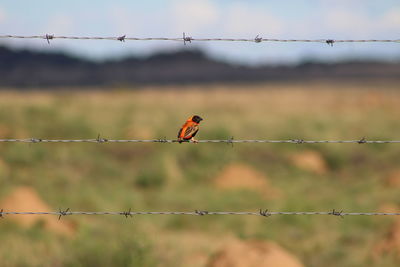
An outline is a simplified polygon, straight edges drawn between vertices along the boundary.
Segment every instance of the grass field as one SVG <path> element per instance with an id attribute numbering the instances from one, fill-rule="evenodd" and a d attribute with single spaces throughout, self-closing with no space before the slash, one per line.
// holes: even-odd
<path id="1" fill-rule="evenodd" d="M 69 207 L 72 211 L 175 210 L 189 211 L 204 210 L 256 211 L 261 208 L 273 211 L 329 211 L 333 209 L 351 212 L 400 209 L 399 186 L 393 173 L 400 170 L 400 145 L 323 144 L 319 145 L 267 144 L 238 144 L 233 147 L 222 144 L 35 144 L 0 143 L 0 208 L 11 207 L 26 196 L 25 205 L 35 206 L 35 194 L 52 210 Z M 394 84 L 290 84 L 292 85 L 217 86 L 178 88 L 148 88 L 136 91 L 46 92 L 19 93 L 11 91 L 0 92 L 0 138 L 96 138 L 99 133 L 103 138 L 124 139 L 175 138 L 178 128 L 193 113 L 203 117 L 199 139 L 288 139 L 400 139 L 400 89 Z M 27 228 L 23 221 L 29 217 L 21 216 L 0 220 L 0 266 L 205 266 L 210 258 L 228 243 L 240 240 L 263 240 L 274 242 L 296 257 L 306 266 L 399 266 L 400 242 L 387 239 L 395 217 L 347 217 L 343 219 L 330 216 L 273 216 L 268 218 L 245 216 L 137 216 L 126 219 L 122 216 L 68 216 L 57 222 L 46 219 L 33 221 Z M 229 183 L 232 175 L 235 185 Z"/>

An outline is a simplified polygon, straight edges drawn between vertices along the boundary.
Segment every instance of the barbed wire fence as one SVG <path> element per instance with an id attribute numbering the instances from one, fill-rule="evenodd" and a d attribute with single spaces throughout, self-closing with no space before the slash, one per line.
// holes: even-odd
<path id="1" fill-rule="evenodd" d="M 278 215 L 298 216 L 317 215 L 322 215 L 335 216 L 343 218 L 346 216 L 400 216 L 400 212 L 348 212 L 338 211 L 334 209 L 330 211 L 272 211 L 260 209 L 258 212 L 250 211 L 209 211 L 205 210 L 185 211 L 133 211 L 130 209 L 127 211 L 72 211 L 68 209 L 50 212 L 26 211 L 10 211 L 0 210 L 0 218 L 5 218 L 9 215 L 49 215 L 58 216 L 59 221 L 63 216 L 80 215 L 121 215 L 127 218 L 139 215 L 187 215 L 191 216 L 224 215 L 259 216 L 268 217 Z M 302 43 L 324 43 L 332 46 L 336 43 L 400 43 L 400 39 L 285 39 L 263 38 L 258 35 L 253 38 L 195 38 L 183 33 L 182 37 L 173 38 L 159 37 L 127 37 L 126 35 L 110 37 L 92 36 L 59 36 L 51 34 L 39 35 L 0 35 L 0 39 L 44 39 L 49 45 L 52 40 L 58 39 L 79 40 L 105 40 L 125 42 L 126 41 L 166 41 L 183 42 L 184 45 L 194 42 L 251 42 L 255 43 L 270 42 L 280 42 L 289 43 L 293 42 Z M 214 140 L 198 140 L 195 143 L 227 143 L 232 145 L 236 143 L 268 143 L 291 144 L 389 144 L 400 143 L 400 140 L 368 140 L 364 137 L 360 139 L 348 140 L 306 140 L 302 139 L 274 140 L 261 139 L 257 140 L 250 139 L 242 140 L 236 140 L 232 137 L 228 139 Z M 140 140 L 136 139 L 111 139 L 101 138 L 100 135 L 94 139 L 47 139 L 35 138 L 19 139 L 15 138 L 9 139 L 0 139 L 0 142 L 9 143 L 9 142 L 26 143 L 180 143 L 179 141 L 165 138 L 159 139 Z M 194 142 L 185 140 L 184 142 L 194 143 Z"/>
<path id="2" fill-rule="evenodd" d="M 0 212 L 0 218 L 4 218 L 8 215 L 51 215 L 58 216 L 59 219 L 64 216 L 75 215 L 122 215 L 128 218 L 138 215 L 190 215 L 194 216 L 217 215 L 232 215 L 255 216 L 259 216 L 268 217 L 276 215 L 287 215 L 291 216 L 296 215 L 327 215 L 336 216 L 344 218 L 346 216 L 400 216 L 400 212 L 348 212 L 338 211 L 334 209 L 330 211 L 300 211 L 296 212 L 280 211 L 272 211 L 260 209 L 258 212 L 245 211 L 241 212 L 235 211 L 209 211 L 205 210 L 185 211 L 133 211 L 130 209 L 127 211 L 116 212 L 112 211 L 106 212 L 108 211 L 71 211 L 68 207 L 68 209 L 51 212 L 9 211 L 4 211 L 3 208 Z"/>
<path id="3" fill-rule="evenodd" d="M 124 42 L 127 41 L 170 41 L 181 42 L 185 45 L 192 42 L 216 42 L 220 41 L 227 42 L 252 42 L 256 43 L 267 42 L 290 42 L 313 43 L 324 43 L 333 46 L 334 43 L 400 43 L 400 39 L 287 39 L 265 38 L 261 37 L 258 35 L 253 38 L 194 38 L 183 33 L 182 37 L 173 38 L 163 37 L 127 37 L 126 35 L 110 37 L 92 36 L 59 36 L 51 34 L 39 35 L 0 35 L 0 39 L 45 39 L 49 45 L 51 40 L 59 39 L 80 40 L 107 40 Z"/>
<path id="4" fill-rule="evenodd" d="M 149 140 L 141 139 L 109 139 L 99 137 L 95 139 L 42 139 L 38 138 L 16 139 L 0 139 L 0 142 L 9 143 L 79 143 L 181 143 L 225 143 L 229 144 L 242 143 L 258 143 L 293 144 L 395 144 L 399 143 L 400 145 L 400 140 L 368 140 L 364 137 L 360 139 L 350 140 L 309 140 L 299 139 L 277 140 L 258 139 L 258 140 L 251 139 L 247 139 L 237 140 L 232 137 L 228 139 L 212 140 L 195 140 L 197 141 L 185 140 L 181 141 L 172 139 L 147 139 Z"/>

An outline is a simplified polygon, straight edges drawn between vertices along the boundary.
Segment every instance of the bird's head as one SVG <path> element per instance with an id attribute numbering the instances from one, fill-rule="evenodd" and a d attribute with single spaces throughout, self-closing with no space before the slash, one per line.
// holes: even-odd
<path id="1" fill-rule="evenodd" d="M 200 123 L 203 119 L 199 116 L 197 115 L 195 115 L 191 117 L 191 120 L 196 123 Z"/>

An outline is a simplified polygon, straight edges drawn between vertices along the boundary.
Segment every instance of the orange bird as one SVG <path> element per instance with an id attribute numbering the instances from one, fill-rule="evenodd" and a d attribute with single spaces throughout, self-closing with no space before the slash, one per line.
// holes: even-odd
<path id="1" fill-rule="evenodd" d="M 184 141 L 192 141 L 196 143 L 199 142 L 193 138 L 195 137 L 195 136 L 199 130 L 199 122 L 203 120 L 200 116 L 196 115 L 194 115 L 189 118 L 183 125 L 181 129 L 179 130 L 178 135 L 178 142 L 181 143 Z"/>

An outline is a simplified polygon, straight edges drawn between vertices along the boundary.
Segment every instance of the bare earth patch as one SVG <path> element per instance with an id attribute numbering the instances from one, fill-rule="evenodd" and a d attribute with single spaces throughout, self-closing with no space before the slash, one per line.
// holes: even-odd
<path id="1" fill-rule="evenodd" d="M 30 187 L 17 187 L 12 193 L 7 196 L 1 201 L 0 206 L 6 211 L 17 211 L 22 212 L 26 211 L 39 212 L 49 212 L 53 211 L 40 197 L 34 189 Z M 56 216 L 42 215 L 7 215 L 4 219 L 11 219 L 19 224 L 24 227 L 30 227 L 34 225 L 39 222 L 43 222 L 45 229 L 58 233 L 70 236 L 75 233 L 75 228 L 72 224 L 67 222 L 64 218 L 60 222 Z"/>
<path id="2" fill-rule="evenodd" d="M 165 232 L 157 234 L 157 249 L 160 253 L 160 258 L 165 262 L 177 266 L 206 267 L 223 267 L 227 266 L 231 267 L 250 267 L 254 266 L 261 267 L 265 266 L 284 267 L 302 267 L 303 265 L 296 257 L 278 245 L 273 242 L 261 241 L 242 241 L 232 235 L 216 235 L 193 231 L 177 231 L 175 232 Z"/>
<path id="3" fill-rule="evenodd" d="M 394 255 L 400 258 L 400 220 L 398 219 L 397 219 L 390 228 L 386 235 L 381 241 L 376 244 L 373 250 L 373 254 L 374 258 L 379 258 L 385 254 L 389 253 Z"/>
<path id="4" fill-rule="evenodd" d="M 232 242 L 236 242 L 237 238 L 232 235 L 215 235 L 193 231 L 175 231 L 173 232 L 162 232 L 157 234 L 157 239 L 155 242 L 160 258 L 170 266 L 184 266 L 199 267 L 208 266 L 207 263 L 211 255 L 225 245 Z"/>
<path id="5" fill-rule="evenodd" d="M 400 170 L 395 170 L 391 172 L 390 172 L 388 176 L 386 177 L 384 181 L 386 186 L 390 187 L 394 187 L 399 188 L 400 186 Z"/>
<path id="6" fill-rule="evenodd" d="M 259 241 L 236 241 L 229 244 L 216 253 L 210 260 L 208 266 L 213 267 L 278 267 L 300 267 L 304 265 L 294 256 L 273 242 Z"/>
<path id="7" fill-rule="evenodd" d="M 220 174 L 215 178 L 215 185 L 219 188 L 225 190 L 238 190 L 243 189 L 257 191 L 264 194 L 269 197 L 277 197 L 281 194 L 278 189 L 274 188 L 270 185 L 267 177 L 263 174 L 256 170 L 251 167 L 244 164 L 230 164 L 224 168 Z"/>
<path id="8" fill-rule="evenodd" d="M 307 150 L 305 151 L 299 152 L 290 156 L 290 161 L 291 159 L 292 164 L 298 168 L 318 174 L 326 174 L 328 170 L 328 168 L 326 162 L 323 157 L 319 152 L 311 150 Z"/>

